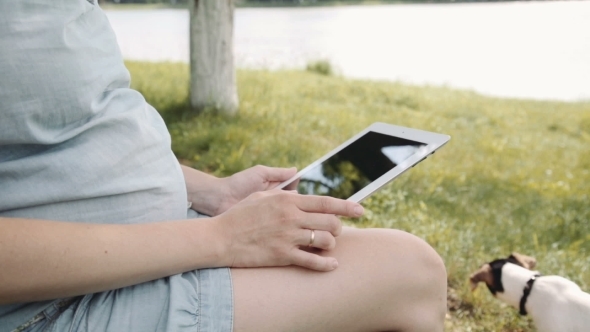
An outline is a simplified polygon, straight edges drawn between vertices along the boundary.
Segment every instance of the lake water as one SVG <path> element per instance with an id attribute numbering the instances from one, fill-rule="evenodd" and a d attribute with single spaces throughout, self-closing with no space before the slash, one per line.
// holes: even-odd
<path id="1" fill-rule="evenodd" d="M 239 8 L 235 10 L 234 43 L 235 60 L 238 67 L 259 68 L 303 68 L 308 61 L 327 58 L 343 76 L 359 78 L 398 81 L 416 84 L 442 85 L 471 89 L 489 95 L 509 97 L 563 100 L 590 100 L 590 2 L 578 1 L 557 2 L 523 2 L 463 4 L 422 4 L 297 8 Z M 188 37 L 189 18 L 186 10 L 126 10 L 106 12 L 118 38 L 124 58 L 153 61 L 189 61 Z"/>

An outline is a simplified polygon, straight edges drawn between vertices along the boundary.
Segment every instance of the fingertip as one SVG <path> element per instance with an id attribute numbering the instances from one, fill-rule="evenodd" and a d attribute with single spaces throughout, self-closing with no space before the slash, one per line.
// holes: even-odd
<path id="1" fill-rule="evenodd" d="M 316 269 L 319 271 L 325 272 L 329 272 L 334 270 L 338 268 L 339 263 L 338 262 L 335 258 L 331 258 L 323 257 L 324 259 L 325 265 L 320 268 Z"/>
<path id="2" fill-rule="evenodd" d="M 364 209 L 361 205 L 357 204 L 353 209 L 355 216 L 359 217 L 363 215 L 364 213 Z"/>
<path id="3" fill-rule="evenodd" d="M 287 179 L 292 177 L 293 176 L 297 173 L 297 168 L 295 167 L 289 167 L 291 168 L 286 168 L 285 171 Z"/>
<path id="4" fill-rule="evenodd" d="M 277 181 L 284 181 L 290 178 L 296 174 L 298 170 L 294 167 L 290 167 L 292 168 L 271 168 L 272 172 L 273 171 L 270 175 L 272 177 Z"/>
<path id="5" fill-rule="evenodd" d="M 330 264 L 331 270 L 333 270 L 337 268 L 339 264 L 337 260 L 335 259 L 334 258 Z"/>
<path id="6" fill-rule="evenodd" d="M 314 253 L 309 252 L 302 250 L 298 250 L 293 257 L 292 264 L 296 265 L 312 270 L 323 272 L 328 272 L 333 270 L 338 267 L 338 263 L 336 259 L 332 257 L 323 257 Z"/>
<path id="7" fill-rule="evenodd" d="M 296 167 L 290 167 L 286 168 L 277 168 L 280 172 L 288 174 L 292 174 L 294 175 L 297 171 Z"/>

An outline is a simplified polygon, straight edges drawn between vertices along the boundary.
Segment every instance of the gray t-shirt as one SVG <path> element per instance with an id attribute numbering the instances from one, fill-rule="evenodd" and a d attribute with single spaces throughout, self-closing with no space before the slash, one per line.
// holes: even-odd
<path id="1" fill-rule="evenodd" d="M 186 218 L 186 191 L 183 176 L 178 163 L 170 148 L 170 136 L 160 116 L 144 99 L 141 94 L 129 88 L 130 80 L 113 32 L 102 9 L 86 0 L 53 0 L 49 1 L 1 0 L 0 5 L 0 216 L 97 223 L 139 223 Z M 0 331 L 11 330 L 45 309 L 52 301 L 0 306 Z"/>

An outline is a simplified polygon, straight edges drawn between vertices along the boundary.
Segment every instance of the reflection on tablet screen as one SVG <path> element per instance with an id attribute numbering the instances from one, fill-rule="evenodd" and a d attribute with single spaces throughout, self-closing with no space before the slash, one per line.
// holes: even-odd
<path id="1" fill-rule="evenodd" d="M 383 175 L 426 146 L 426 144 L 374 132 L 369 132 L 319 165 L 307 171 L 285 188 L 291 188 L 298 180 L 297 190 L 300 194 L 319 195 L 325 195 L 345 199 L 349 198 L 369 184 Z"/>

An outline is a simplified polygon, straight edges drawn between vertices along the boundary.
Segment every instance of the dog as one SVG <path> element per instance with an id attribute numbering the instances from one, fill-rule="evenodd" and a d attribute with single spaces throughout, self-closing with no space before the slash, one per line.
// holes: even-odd
<path id="1" fill-rule="evenodd" d="M 536 328 L 540 332 L 575 332 L 590 331 L 590 294 L 582 291 L 579 286 L 570 280 L 559 276 L 542 276 L 536 271 L 532 271 L 536 265 L 536 260 L 532 257 L 513 252 L 507 259 L 497 259 L 484 265 L 470 276 L 471 290 L 475 290 L 480 282 L 484 283 L 492 294 L 497 298 L 518 309 L 521 315 L 530 315 Z"/>

